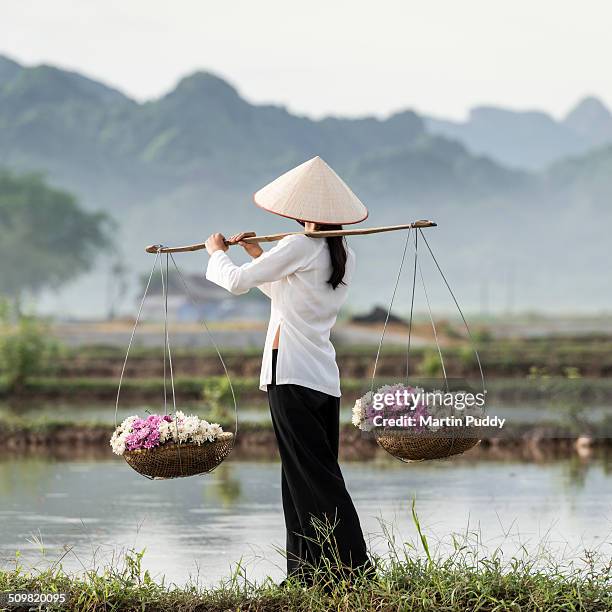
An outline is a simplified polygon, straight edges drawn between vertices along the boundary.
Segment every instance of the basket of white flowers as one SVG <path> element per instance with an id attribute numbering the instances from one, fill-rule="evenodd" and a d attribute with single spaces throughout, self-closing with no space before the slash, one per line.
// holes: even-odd
<path id="1" fill-rule="evenodd" d="M 353 411 L 352 423 L 362 431 L 371 432 L 379 446 L 393 456 L 403 461 L 418 461 L 444 458 L 463 453 L 479 443 L 478 419 L 482 414 L 482 407 L 479 401 L 467 406 L 465 400 L 465 393 L 436 391 L 426 392 L 420 388 L 399 384 L 383 386 L 375 392 L 370 391 L 356 401 Z"/>
<path id="2" fill-rule="evenodd" d="M 228 457 L 234 446 L 238 430 L 237 403 L 228 370 L 217 345 L 205 321 L 201 322 L 218 357 L 225 375 L 228 393 L 227 402 L 233 403 L 234 417 L 234 433 L 226 432 L 219 424 L 210 422 L 193 415 L 187 415 L 177 408 L 168 314 L 168 288 L 178 280 L 183 291 L 190 299 L 196 311 L 198 306 L 186 280 L 169 252 L 164 250 L 165 262 L 161 258 L 163 248 L 159 246 L 153 251 L 156 257 L 150 272 L 132 329 L 119 379 L 115 405 L 115 430 L 110 441 L 113 452 L 123 457 L 130 467 L 140 474 L 151 479 L 165 479 L 185 477 L 209 473 Z M 158 263 L 160 272 L 159 285 L 162 297 L 164 331 L 162 355 L 163 381 L 163 414 L 151 414 L 142 418 L 137 415 L 129 416 L 118 426 L 118 414 L 123 381 L 126 374 L 130 350 L 133 344 L 145 301 Z M 203 394 L 210 407 L 215 400 L 214 395 L 206 389 Z M 169 274 L 170 260 L 174 267 L 177 277 L 173 277 L 171 284 Z M 170 404 L 173 408 L 168 415 Z"/>
<path id="3" fill-rule="evenodd" d="M 153 479 L 165 479 L 191 476 L 210 472 L 220 464 L 232 450 L 235 436 L 230 432 L 224 432 L 221 426 L 215 423 L 210 423 L 193 415 L 186 416 L 183 412 L 178 411 L 173 415 L 150 415 L 145 418 L 141 418 L 135 415 L 127 418 L 118 426 L 112 436 L 110 443 L 114 453 L 123 456 L 127 463 L 140 474 Z"/>

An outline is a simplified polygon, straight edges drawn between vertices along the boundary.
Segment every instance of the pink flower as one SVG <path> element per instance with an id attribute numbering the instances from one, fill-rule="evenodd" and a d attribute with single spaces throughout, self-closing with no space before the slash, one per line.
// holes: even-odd
<path id="1" fill-rule="evenodd" d="M 400 417 L 414 417 L 414 425 L 409 428 L 418 431 L 425 429 L 421 424 L 421 417 L 429 416 L 426 404 L 418 396 L 423 391 L 411 386 L 405 386 L 402 384 L 395 385 L 382 388 L 379 392 L 384 393 L 385 401 L 384 406 L 380 409 L 375 409 L 372 402 L 368 403 L 365 408 L 365 418 L 373 427 L 375 416 L 381 416 L 396 419 Z"/>
<path id="2" fill-rule="evenodd" d="M 145 419 L 138 418 L 132 425 L 132 432 L 126 438 L 126 446 L 127 450 L 150 449 L 160 445 L 159 425 L 162 421 L 171 422 L 173 418 L 168 415 L 161 416 L 159 415 L 150 415 Z"/>

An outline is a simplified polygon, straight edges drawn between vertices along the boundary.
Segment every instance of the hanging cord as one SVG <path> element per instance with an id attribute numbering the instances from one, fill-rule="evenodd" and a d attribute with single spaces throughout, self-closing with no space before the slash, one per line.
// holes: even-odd
<path id="1" fill-rule="evenodd" d="M 169 273 L 169 264 L 168 255 L 166 252 L 165 279 L 164 278 L 164 269 L 163 260 L 160 259 L 160 269 L 162 288 L 162 292 L 164 307 L 164 379 L 163 383 L 164 393 L 164 414 L 167 414 L 167 383 L 166 358 L 168 361 L 170 376 L 173 405 L 173 412 L 177 443 L 180 474 L 183 474 L 181 451 L 181 441 L 179 437 L 178 420 L 176 413 L 176 401 L 174 381 L 171 351 L 169 337 L 168 314 Z"/>
<path id="2" fill-rule="evenodd" d="M 449 388 L 447 375 L 443 357 L 441 349 L 438 338 L 437 332 L 427 291 L 421 266 L 419 261 L 418 267 L 421 281 L 425 297 L 432 327 L 435 341 L 442 369 L 445 384 L 445 388 L 448 393 Z"/>
<path id="3" fill-rule="evenodd" d="M 410 360 L 411 340 L 411 336 L 413 320 L 414 303 L 415 295 L 416 278 L 418 255 L 418 233 L 415 232 L 414 249 L 414 261 L 412 285 L 410 314 L 409 319 L 408 341 L 407 345 L 406 362 L 406 385 L 409 385 Z"/>
<path id="4" fill-rule="evenodd" d="M 164 281 L 164 277 L 162 260 L 160 258 L 160 268 L 162 291 L 162 296 L 164 307 L 164 338 L 163 361 L 163 385 L 164 407 L 164 414 L 167 415 L 167 359 L 168 337 L 168 305 L 167 300 L 168 296 Z"/>
<path id="5" fill-rule="evenodd" d="M 375 377 L 381 351 L 387 327 L 394 301 L 400 281 L 404 263 L 406 258 L 407 250 L 409 242 L 410 234 L 412 228 L 408 228 L 408 230 L 403 250 L 402 256 L 390 302 L 388 308 L 376 355 L 372 376 L 370 392 L 373 392 Z"/>
<path id="6" fill-rule="evenodd" d="M 449 283 L 440 266 L 422 230 L 419 231 L 427 247 L 438 270 L 456 306 L 464 324 L 466 330 L 473 350 L 475 354 L 482 382 L 483 392 L 486 392 L 484 374 L 480 358 L 477 348 L 466 319 L 455 295 L 451 288 Z"/>
<path id="7" fill-rule="evenodd" d="M 139 307 L 128 345 L 120 376 L 117 393 L 114 418 L 115 428 L 118 426 L 117 419 L 119 400 L 126 367 L 130 351 L 135 335 L 136 330 L 140 319 L 143 307 L 151 282 L 154 273 L 157 266 L 157 263 L 160 257 L 160 250 L 158 250 L 147 282 L 145 288 Z"/>
<path id="8" fill-rule="evenodd" d="M 237 407 L 237 402 L 233 386 L 230 378 L 228 369 L 215 340 L 205 320 L 201 319 L 200 321 L 205 329 L 210 340 L 222 365 L 224 372 L 230 388 L 234 407 L 235 417 L 235 425 L 234 436 L 237 437 L 238 424 Z M 185 279 L 176 262 L 172 253 L 168 253 L 176 270 L 185 290 L 193 305 L 197 310 L 197 303 Z"/>
<path id="9" fill-rule="evenodd" d="M 168 255 L 166 252 L 165 279 L 164 278 L 164 269 L 162 261 L 160 259 L 160 267 L 163 297 L 164 301 L 164 388 L 164 414 L 167 414 L 167 404 L 166 357 L 168 362 L 170 376 L 173 411 L 176 415 L 176 398 L 173 371 L 173 366 L 169 336 L 168 315 L 169 270 L 169 264 Z"/>

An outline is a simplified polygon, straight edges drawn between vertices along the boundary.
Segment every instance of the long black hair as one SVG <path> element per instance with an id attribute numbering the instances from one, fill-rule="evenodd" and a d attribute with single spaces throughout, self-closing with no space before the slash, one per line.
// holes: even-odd
<path id="1" fill-rule="evenodd" d="M 341 236 L 337 237 L 325 237 L 330 255 L 332 270 L 330 277 L 327 282 L 331 285 L 334 290 L 341 284 L 344 285 L 344 278 L 346 270 L 347 255 L 345 238 Z M 342 229 L 342 225 L 335 225 L 317 224 L 317 231 L 329 231 Z M 306 225 L 301 221 L 297 221 L 303 226 Z"/>

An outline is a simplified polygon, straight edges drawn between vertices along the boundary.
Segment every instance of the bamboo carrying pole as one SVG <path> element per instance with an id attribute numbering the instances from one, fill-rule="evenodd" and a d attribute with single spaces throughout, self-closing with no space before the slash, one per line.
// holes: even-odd
<path id="1" fill-rule="evenodd" d="M 437 223 L 427 220 L 420 220 L 412 223 L 399 225 L 357 229 L 304 232 L 290 232 L 259 236 L 252 232 L 246 233 L 243 241 L 249 243 L 271 242 L 278 241 L 285 237 L 293 235 L 304 235 L 317 238 L 344 236 L 351 236 L 364 235 L 387 232 L 413 228 L 424 228 L 437 226 Z M 206 249 L 205 243 L 198 243 L 190 245 L 174 247 L 166 247 L 162 245 L 151 245 L 146 248 L 146 252 L 151 253 L 156 253 L 158 252 L 165 253 L 188 252 Z M 225 245 L 230 246 L 237 244 L 226 240 Z"/>

